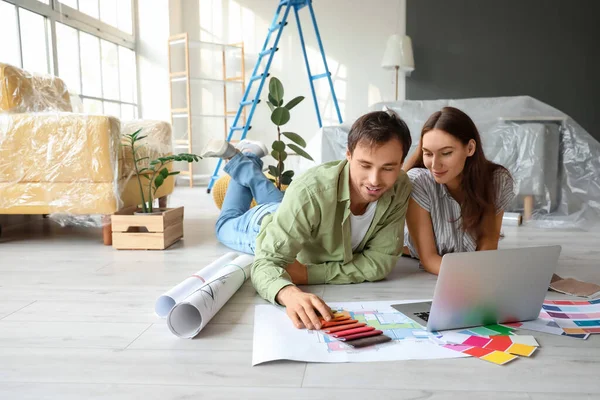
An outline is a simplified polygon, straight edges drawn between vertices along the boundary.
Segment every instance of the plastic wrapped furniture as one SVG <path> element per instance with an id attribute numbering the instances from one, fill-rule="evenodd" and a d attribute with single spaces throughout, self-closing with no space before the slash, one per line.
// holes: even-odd
<path id="1" fill-rule="evenodd" d="M 574 227 L 586 229 L 600 229 L 600 144 L 574 120 L 564 113 L 536 99 L 526 96 L 509 97 L 420 101 L 405 101 L 378 103 L 370 107 L 371 111 L 382 110 L 385 105 L 398 113 L 407 123 L 413 139 L 412 153 L 418 144 L 422 127 L 431 114 L 446 106 L 451 106 L 462 110 L 471 117 L 479 129 L 485 154 L 490 159 L 508 168 L 515 179 L 517 196 L 509 211 L 523 212 L 525 218 L 530 218 L 529 224 L 541 227 Z M 318 163 L 345 158 L 349 125 L 323 127 L 309 143 L 307 149 Z M 301 172 L 314 164 L 301 160 L 297 170 Z"/>
<path id="2" fill-rule="evenodd" d="M 118 119 L 107 116 L 78 114 L 67 112 L 71 107 L 68 92 L 63 82 L 59 78 L 34 76 L 17 68 L 0 64 L 0 214 L 48 214 L 58 223 L 91 226 L 103 225 L 104 244 L 111 244 L 110 215 L 123 208 L 142 203 L 130 149 L 121 145 L 123 135 L 141 128 L 147 137 L 142 142 L 138 156 L 154 158 L 172 153 L 170 124 L 158 121 L 132 121 L 121 124 Z M 166 206 L 166 198 L 174 189 L 174 179 L 170 176 L 155 194 L 160 206 Z M 99 218 L 89 218 L 90 214 Z"/>

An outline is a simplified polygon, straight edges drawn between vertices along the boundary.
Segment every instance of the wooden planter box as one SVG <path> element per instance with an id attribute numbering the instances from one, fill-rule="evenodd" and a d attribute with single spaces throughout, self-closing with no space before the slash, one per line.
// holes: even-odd
<path id="1" fill-rule="evenodd" d="M 112 244 L 115 249 L 133 249 L 162 250 L 167 248 L 179 240 L 183 237 L 183 222 L 184 208 L 160 209 L 163 213 L 159 215 L 140 215 L 132 214 L 138 209 L 135 207 L 131 207 L 122 210 L 111 216 L 112 232 Z"/>

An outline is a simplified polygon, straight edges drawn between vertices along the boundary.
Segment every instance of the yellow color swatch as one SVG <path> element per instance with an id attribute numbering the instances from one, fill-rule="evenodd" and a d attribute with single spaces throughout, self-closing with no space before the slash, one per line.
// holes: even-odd
<path id="1" fill-rule="evenodd" d="M 585 334 L 588 333 L 584 330 L 580 328 L 563 328 L 564 332 L 568 334 Z"/>
<path id="2" fill-rule="evenodd" d="M 518 358 L 517 356 L 507 353 L 499 351 L 495 351 L 491 353 L 481 357 L 480 358 L 486 361 L 488 361 L 494 363 L 498 365 L 502 365 L 507 363 L 513 360 Z"/>
<path id="3" fill-rule="evenodd" d="M 506 350 L 505 351 L 511 354 L 523 356 L 528 357 L 532 355 L 535 351 L 536 347 L 531 346 L 517 343 L 512 345 Z"/>

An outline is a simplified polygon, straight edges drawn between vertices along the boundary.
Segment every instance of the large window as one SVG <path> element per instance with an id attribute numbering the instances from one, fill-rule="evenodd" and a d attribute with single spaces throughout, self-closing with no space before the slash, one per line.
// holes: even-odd
<path id="1" fill-rule="evenodd" d="M 133 0 L 0 0 L 0 62 L 18 66 L 32 72 L 53 74 L 62 78 L 72 94 L 81 97 L 84 112 L 113 115 L 125 120 L 137 118 L 137 82 L 134 29 L 132 13 Z"/>

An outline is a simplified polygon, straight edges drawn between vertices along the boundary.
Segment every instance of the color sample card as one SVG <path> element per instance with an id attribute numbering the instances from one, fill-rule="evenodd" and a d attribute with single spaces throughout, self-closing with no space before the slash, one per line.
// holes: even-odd
<path id="1" fill-rule="evenodd" d="M 369 326 L 362 326 L 364 327 L 359 327 L 336 332 L 337 333 L 333 333 L 330 335 L 336 338 L 343 337 L 344 337 L 355 334 L 367 332 L 376 330 L 374 329 L 376 328 Z"/>
<path id="2" fill-rule="evenodd" d="M 327 328 L 337 326 L 352 324 L 360 322 L 358 320 L 350 319 L 346 319 L 348 320 L 344 320 L 334 321 L 336 320 L 329 321 L 325 321 L 323 322 L 321 327 L 323 328 Z"/>
<path id="3" fill-rule="evenodd" d="M 332 334 L 337 332 L 355 328 L 358 328 L 367 326 L 367 324 L 365 323 L 353 323 L 355 324 L 350 324 L 332 327 L 323 330 L 324 333 L 328 334 Z"/>
<path id="4" fill-rule="evenodd" d="M 374 345 L 379 344 L 385 343 L 391 341 L 391 338 L 385 335 L 379 335 L 365 338 L 356 339 L 351 341 L 345 342 L 347 344 L 355 348 L 361 348 Z"/>
<path id="5" fill-rule="evenodd" d="M 383 335 L 383 331 L 367 324 L 366 322 L 360 322 L 350 316 L 350 313 L 344 311 L 333 314 L 333 319 L 326 321 L 321 317 L 322 328 L 322 332 L 339 341 L 355 348 L 360 348 L 387 342 L 392 340 L 389 336 Z"/>
<path id="6" fill-rule="evenodd" d="M 566 333 L 554 320 L 541 317 L 535 320 L 511 323 L 505 325 L 512 328 L 529 330 L 532 331 L 541 332 L 555 335 L 559 335 L 571 337 L 586 340 L 590 334 L 583 331 L 580 328 L 577 333 Z"/>
<path id="7" fill-rule="evenodd" d="M 487 338 L 478 336 L 470 336 L 458 333 L 451 333 L 444 334 L 442 339 L 452 344 L 460 344 L 490 350 L 494 350 L 511 354 L 529 357 L 534 353 L 539 345 L 537 341 L 531 336 L 519 336 L 515 335 L 509 336 L 491 336 Z"/>
<path id="8" fill-rule="evenodd" d="M 448 344 L 443 346 L 443 347 L 466 354 L 467 354 L 480 359 L 486 361 L 499 365 L 503 365 L 516 359 L 520 357 L 505 352 L 472 346 L 451 344 Z"/>
<path id="9" fill-rule="evenodd" d="M 503 325 L 493 324 L 495 325 L 488 325 L 479 327 L 475 327 L 464 329 L 450 331 L 452 332 L 456 332 L 468 335 L 477 336 L 483 336 L 485 337 L 501 335 L 512 335 L 514 329 Z"/>
<path id="10" fill-rule="evenodd" d="M 383 332 L 379 330 L 373 330 L 371 331 L 353 334 L 342 337 L 338 337 L 339 340 L 346 341 L 351 341 L 357 339 L 369 337 L 374 336 L 378 336 L 383 334 Z"/>
<path id="11" fill-rule="evenodd" d="M 549 300 L 544 301 L 543 310 L 550 317 L 568 334 L 581 334 L 585 333 L 594 334 L 600 333 L 600 299 L 589 301 L 579 301 Z"/>

